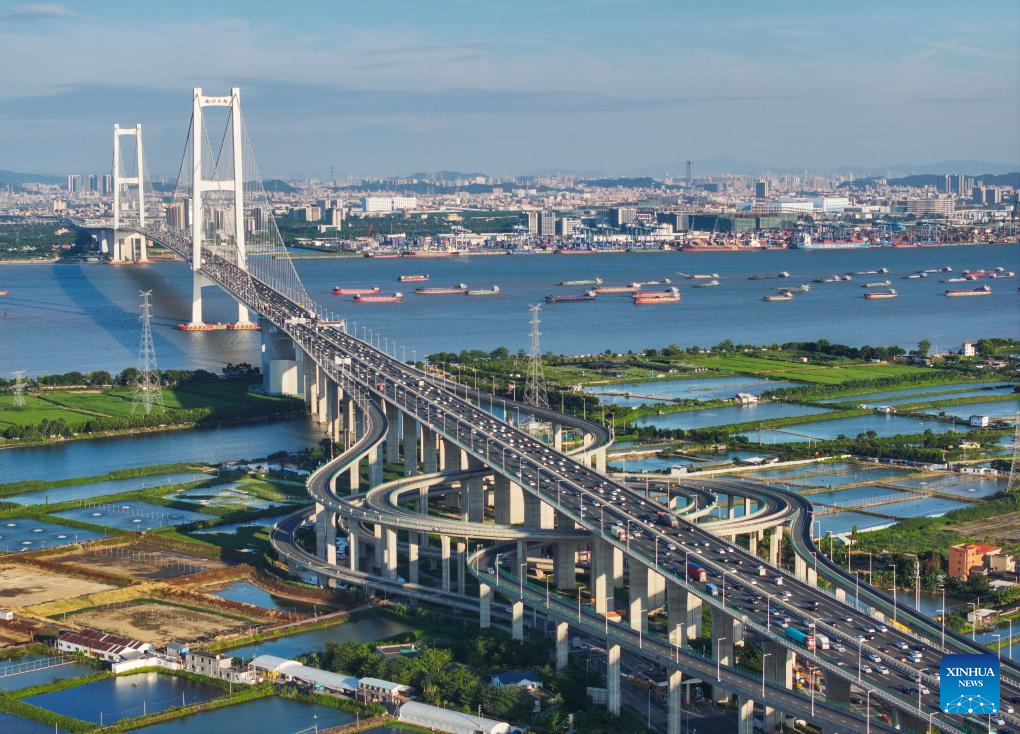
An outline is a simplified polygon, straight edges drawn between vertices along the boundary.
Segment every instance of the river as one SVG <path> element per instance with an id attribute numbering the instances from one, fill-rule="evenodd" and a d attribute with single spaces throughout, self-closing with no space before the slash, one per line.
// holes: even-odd
<path id="1" fill-rule="evenodd" d="M 857 251 L 559 256 L 500 256 L 415 260 L 354 258 L 299 260 L 295 264 L 311 296 L 325 306 L 387 336 L 420 355 L 430 351 L 528 347 L 527 305 L 543 301 L 544 295 L 582 291 L 555 285 L 562 280 L 599 276 L 611 285 L 670 277 L 682 290 L 682 303 L 635 308 L 627 295 L 602 295 L 594 302 L 543 305 L 543 349 L 556 352 L 587 353 L 668 345 L 712 345 L 723 340 L 757 344 L 825 338 L 832 342 L 913 345 L 925 337 L 937 348 L 953 348 L 981 336 L 1019 336 L 1016 279 L 994 281 L 992 297 L 946 299 L 941 273 L 922 280 L 901 280 L 903 275 L 924 268 L 951 266 L 957 274 L 965 268 L 1000 266 L 1020 272 L 1020 248 L 991 245 L 921 249 L 888 249 Z M 258 334 L 249 332 L 184 333 L 175 328 L 189 316 L 191 279 L 184 263 L 172 262 L 135 267 L 94 264 L 6 265 L 0 268 L 0 287 L 11 291 L 0 305 L 0 376 L 22 368 L 33 374 L 96 369 L 119 370 L 136 363 L 138 339 L 138 290 L 153 290 L 155 348 L 161 367 L 218 369 L 227 362 L 257 361 Z M 812 284 L 812 292 L 783 303 L 764 303 L 761 297 L 779 285 L 793 285 L 834 274 L 887 267 L 900 296 L 897 300 L 864 301 L 860 285 L 868 275 L 846 284 Z M 399 274 L 429 273 L 432 285 L 466 283 L 476 286 L 500 285 L 501 294 L 493 297 L 421 296 L 396 281 Z M 404 303 L 354 306 L 349 299 L 330 295 L 335 284 L 405 291 Z M 229 299 L 215 287 L 204 290 L 207 321 L 229 320 L 235 312 Z M 678 273 L 719 273 L 720 287 L 693 288 Z M 791 272 L 789 280 L 750 281 L 750 274 Z"/>

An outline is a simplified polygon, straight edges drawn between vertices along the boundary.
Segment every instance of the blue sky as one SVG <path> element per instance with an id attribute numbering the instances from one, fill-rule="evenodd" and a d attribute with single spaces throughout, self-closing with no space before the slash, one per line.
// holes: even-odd
<path id="1" fill-rule="evenodd" d="M 729 158 L 778 167 L 882 166 L 947 160 L 1020 161 L 1020 4 L 1016 0 L 871 2 L 686 2 L 682 0 L 605 0 L 377 2 L 231 1 L 11 3 L 0 0 L 0 48 L 4 48 L 0 92 L 0 168 L 48 172 L 107 168 L 111 123 L 144 123 L 150 169 L 175 173 L 187 128 L 192 86 L 215 94 L 240 85 L 247 124 L 266 175 L 307 176 L 385 175 L 444 168 L 509 175 L 560 169 L 610 172 L 679 171 L 683 160 Z"/>

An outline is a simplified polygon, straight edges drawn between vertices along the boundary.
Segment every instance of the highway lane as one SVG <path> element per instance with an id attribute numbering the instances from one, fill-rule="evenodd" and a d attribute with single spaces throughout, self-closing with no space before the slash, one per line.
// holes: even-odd
<path id="1" fill-rule="evenodd" d="M 209 253 L 204 267 L 213 278 L 286 331 L 321 364 L 337 364 L 362 385 L 447 436 L 508 477 L 521 484 L 637 560 L 702 597 L 705 602 L 741 617 L 747 627 L 794 649 L 826 670 L 852 678 L 844 668 L 850 663 L 846 651 L 830 660 L 799 648 L 766 624 L 759 623 L 753 604 L 745 601 L 747 592 L 754 593 L 757 584 L 740 572 L 758 561 L 739 549 L 730 550 L 708 532 L 682 521 L 678 529 L 656 527 L 647 502 L 635 491 L 621 486 L 561 454 L 554 454 L 547 446 L 454 395 L 427 374 L 396 361 L 371 346 L 336 329 L 318 326 L 312 308 L 296 304 Z M 722 603 L 676 570 L 679 550 L 668 550 L 680 541 L 689 546 L 685 553 L 733 588 L 728 603 Z M 819 630 L 838 640 L 855 640 L 862 654 L 873 654 L 893 669 L 903 672 L 911 668 L 872 645 L 870 640 L 857 642 L 851 633 L 808 614 Z M 784 586 L 790 597 L 776 604 L 791 613 L 808 603 L 829 601 L 824 593 L 786 577 Z M 863 679 L 861 685 L 902 709 L 923 716 L 938 707 L 934 692 L 923 698 L 920 711 L 901 696 L 891 695 L 882 687 Z M 845 606 L 848 626 L 871 627 L 873 620 Z M 625 544 L 610 536 L 608 528 L 618 523 L 629 531 Z M 881 632 L 881 641 L 894 646 L 904 635 L 892 629 Z M 605 501 L 615 490 L 618 500 L 607 507 Z M 940 721 L 941 728 L 953 731 L 956 727 Z"/>

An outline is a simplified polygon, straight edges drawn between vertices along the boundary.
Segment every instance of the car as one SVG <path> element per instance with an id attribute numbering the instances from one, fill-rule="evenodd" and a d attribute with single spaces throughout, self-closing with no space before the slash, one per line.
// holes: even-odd
<path id="1" fill-rule="evenodd" d="M 873 670 L 871 666 L 867 664 L 862 664 L 861 667 L 861 672 L 869 674 L 873 672 Z"/>
<path id="2" fill-rule="evenodd" d="M 880 664 L 877 668 L 878 672 L 884 675 L 888 675 L 890 672 L 889 668 L 885 666 L 881 665 Z"/>

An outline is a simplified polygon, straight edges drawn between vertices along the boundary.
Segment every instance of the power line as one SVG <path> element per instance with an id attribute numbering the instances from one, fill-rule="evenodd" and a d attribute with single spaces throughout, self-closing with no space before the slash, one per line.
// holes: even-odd
<path id="1" fill-rule="evenodd" d="M 25 392 L 27 387 L 27 383 L 25 379 L 26 374 L 26 370 L 17 370 L 13 373 L 15 376 L 15 383 L 13 387 L 13 409 L 24 409 L 26 406 L 26 397 Z"/>
<path id="2" fill-rule="evenodd" d="M 1015 490 L 1020 484 L 1020 458 L 1018 458 L 1018 452 L 1020 452 L 1020 412 L 1015 417 L 1015 428 L 1013 446 L 1013 453 L 1007 487 L 1007 492 Z"/>
<path id="3" fill-rule="evenodd" d="M 540 316 L 541 304 L 530 305 L 531 317 L 530 348 L 524 395 L 525 402 L 539 409 L 549 409 L 546 381 L 542 361 L 540 339 Z"/>
<path id="4" fill-rule="evenodd" d="M 140 307 L 141 313 L 139 318 L 142 323 L 140 346 L 138 374 L 132 408 L 132 415 L 140 405 L 146 416 L 150 414 L 155 406 L 161 412 L 165 412 L 151 329 L 151 305 L 149 299 L 153 291 L 140 291 L 142 302 Z"/>

